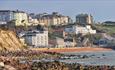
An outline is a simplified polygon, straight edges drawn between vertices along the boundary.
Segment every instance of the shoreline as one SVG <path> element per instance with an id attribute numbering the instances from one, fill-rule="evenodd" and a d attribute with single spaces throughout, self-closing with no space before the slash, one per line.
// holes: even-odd
<path id="1" fill-rule="evenodd" d="M 103 48 L 89 47 L 76 47 L 74 48 L 30 48 L 30 50 L 33 50 L 45 52 L 55 52 L 59 53 L 66 52 L 89 52 L 102 51 L 112 51 L 114 49 L 108 48 Z"/>

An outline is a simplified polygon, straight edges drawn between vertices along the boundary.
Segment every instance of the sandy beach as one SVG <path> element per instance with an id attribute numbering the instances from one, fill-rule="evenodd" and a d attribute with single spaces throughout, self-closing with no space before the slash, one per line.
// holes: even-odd
<path id="1" fill-rule="evenodd" d="M 62 52 L 79 52 L 90 51 L 94 52 L 93 51 L 95 52 L 96 51 L 112 51 L 112 49 L 110 48 L 97 48 L 93 47 L 95 48 L 91 47 L 78 47 L 74 48 L 30 48 L 30 50 L 36 50 L 41 51 L 54 52 L 59 52 L 57 53 Z"/>

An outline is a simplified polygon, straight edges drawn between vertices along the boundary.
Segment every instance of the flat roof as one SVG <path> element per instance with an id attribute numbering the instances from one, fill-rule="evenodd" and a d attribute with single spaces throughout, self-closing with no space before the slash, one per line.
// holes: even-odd
<path id="1" fill-rule="evenodd" d="M 0 10 L 0 12 L 12 12 L 17 13 L 15 12 L 20 13 L 26 13 L 24 11 L 14 10 Z"/>

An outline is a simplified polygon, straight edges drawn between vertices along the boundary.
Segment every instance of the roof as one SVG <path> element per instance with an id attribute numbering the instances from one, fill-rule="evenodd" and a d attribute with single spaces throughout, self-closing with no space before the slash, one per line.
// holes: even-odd
<path id="1" fill-rule="evenodd" d="M 9 12 L 20 13 L 26 13 L 24 11 L 14 10 L 0 10 L 0 12 Z"/>
<path id="2" fill-rule="evenodd" d="M 10 10 L 0 10 L 0 12 L 10 12 Z"/>
<path id="3" fill-rule="evenodd" d="M 66 16 L 64 16 L 60 14 L 46 14 L 41 16 L 41 17 L 37 17 L 39 20 L 40 18 L 57 18 L 57 17 L 66 17 Z M 68 17 L 68 16 L 67 17 Z"/>
<path id="4" fill-rule="evenodd" d="M 88 14 L 80 14 L 75 17 L 88 17 Z"/>
<path id="5" fill-rule="evenodd" d="M 43 34 L 45 32 L 43 31 L 28 31 L 24 33 L 23 37 L 28 36 L 36 36 L 38 34 Z"/>

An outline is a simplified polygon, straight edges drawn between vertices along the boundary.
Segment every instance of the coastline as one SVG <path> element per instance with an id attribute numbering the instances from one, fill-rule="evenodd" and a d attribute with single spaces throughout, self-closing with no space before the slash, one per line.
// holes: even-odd
<path id="1" fill-rule="evenodd" d="M 89 51 L 93 52 L 97 51 L 95 52 L 100 51 L 112 51 L 114 49 L 108 48 L 104 48 L 90 47 L 77 47 L 73 48 L 30 48 L 30 50 L 42 51 L 45 52 L 55 52 L 59 53 L 64 52 L 88 52 L 86 51 L 91 52 Z"/>

